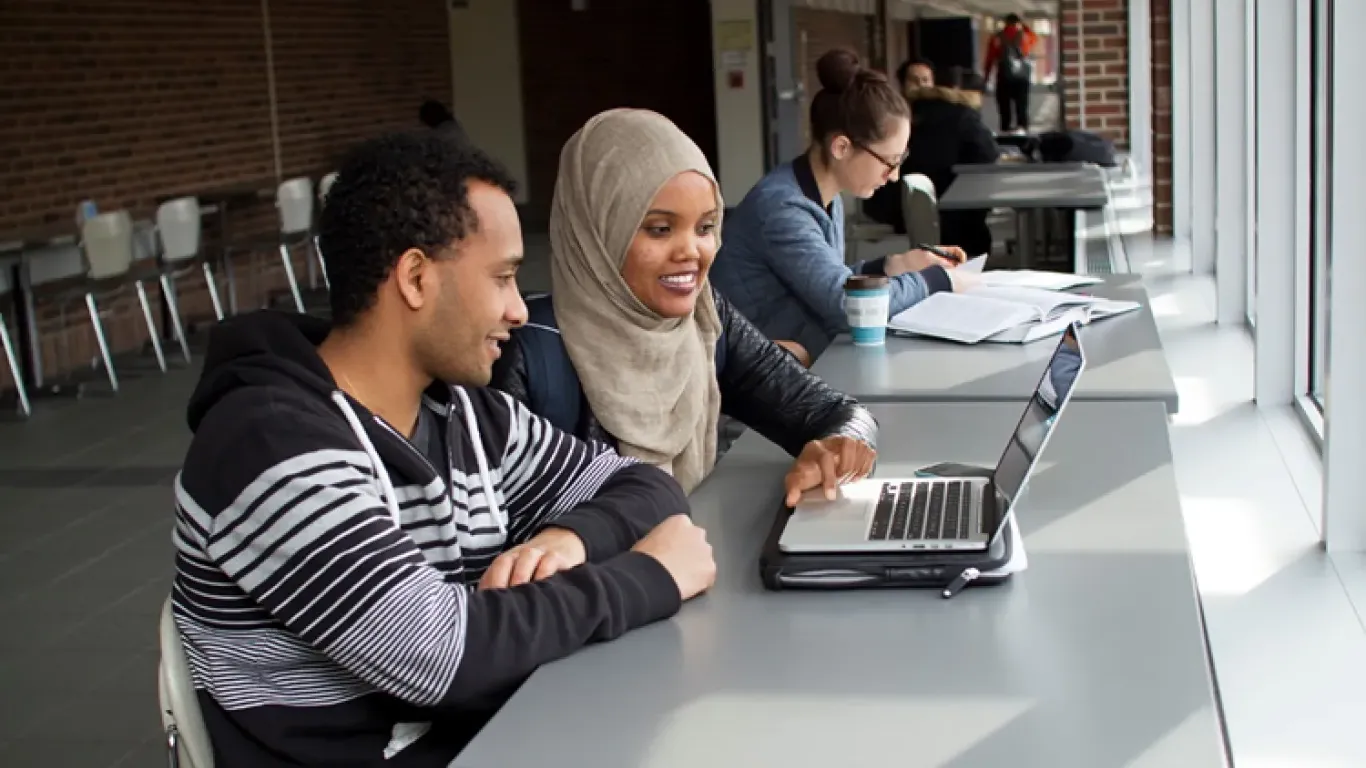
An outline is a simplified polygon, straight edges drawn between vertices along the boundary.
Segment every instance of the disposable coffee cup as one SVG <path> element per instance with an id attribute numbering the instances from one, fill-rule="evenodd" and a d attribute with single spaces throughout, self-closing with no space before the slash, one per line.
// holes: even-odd
<path id="1" fill-rule="evenodd" d="M 853 342 L 857 346 L 880 346 L 885 343 L 886 329 L 889 313 L 890 286 L 889 279 L 883 276 L 853 275 L 845 283 L 845 311 Z"/>

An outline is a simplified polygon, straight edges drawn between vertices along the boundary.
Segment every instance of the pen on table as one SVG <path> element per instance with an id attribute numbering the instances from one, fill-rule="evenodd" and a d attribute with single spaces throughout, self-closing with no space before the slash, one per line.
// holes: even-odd
<path id="1" fill-rule="evenodd" d="M 951 598 L 964 588 L 966 585 L 980 576 L 980 570 L 970 567 L 965 569 L 942 591 L 942 596 L 946 599 Z"/>

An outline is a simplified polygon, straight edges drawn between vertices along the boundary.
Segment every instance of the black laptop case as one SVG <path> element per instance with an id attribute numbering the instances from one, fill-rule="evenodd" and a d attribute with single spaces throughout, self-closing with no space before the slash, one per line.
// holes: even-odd
<path id="1" fill-rule="evenodd" d="M 1009 580 L 1010 574 L 993 573 L 1011 560 L 1014 545 L 1012 527 L 1006 524 L 987 550 L 968 552 L 926 551 L 832 553 L 787 553 L 778 544 L 792 511 L 784 506 L 777 513 L 760 558 L 761 577 L 766 588 L 773 590 L 796 589 L 920 588 L 946 589 L 971 567 L 981 574 L 969 582 L 973 585 L 997 584 Z M 920 470 L 917 474 L 923 477 L 990 477 L 992 470 L 968 465 L 940 464 Z"/>

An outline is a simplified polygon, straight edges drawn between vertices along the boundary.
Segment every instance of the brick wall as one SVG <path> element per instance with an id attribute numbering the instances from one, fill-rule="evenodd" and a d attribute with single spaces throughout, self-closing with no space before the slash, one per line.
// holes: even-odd
<path id="1" fill-rule="evenodd" d="M 69 227 L 79 200 L 90 198 L 103 210 L 129 209 L 135 218 L 152 218 L 156 198 L 251 182 L 270 189 L 277 181 L 265 23 L 260 0 L 223 0 L 210 4 L 164 0 L 3 0 L 0 11 L 0 103 L 0 241 L 8 231 L 33 227 Z M 279 121 L 278 150 L 285 177 L 303 174 L 316 178 L 331 167 L 342 150 L 359 139 L 391 128 L 416 125 L 416 108 L 424 98 L 450 99 L 447 11 L 440 0 L 271 0 L 269 19 Z M 93 336 L 80 303 L 64 308 L 46 300 L 38 306 L 47 330 L 43 335 L 44 369 L 50 375 L 86 366 L 94 353 Z M 258 306 L 265 294 L 284 285 L 277 255 L 240 258 L 237 273 L 242 307 Z M 106 329 L 117 352 L 136 349 L 147 340 L 140 311 L 130 295 L 107 303 Z M 233 211 L 233 237 L 269 231 L 276 223 L 273 206 L 267 201 Z M 207 293 L 190 278 L 181 285 L 181 305 L 186 314 L 208 315 Z M 216 219 L 206 219 L 206 240 L 213 246 Z M 0 370 L 0 389 L 6 386 L 7 371 Z M 301 253 L 295 268 L 305 275 Z"/>
<path id="2" fill-rule="evenodd" d="M 1153 98 L 1152 99 L 1154 227 L 1158 234 L 1169 235 L 1173 234 L 1172 189 L 1173 178 L 1172 159 L 1172 117 L 1171 94 L 1172 79 L 1171 58 L 1171 0 L 1150 0 L 1152 53 L 1151 57 Z"/>
<path id="3" fill-rule="evenodd" d="M 1092 130 L 1110 137 L 1121 150 L 1129 147 L 1128 9 L 1126 0 L 1061 0 L 1061 39 L 1065 118 L 1068 126 Z M 1170 235 L 1172 231 L 1172 177 L 1171 50 L 1170 0 L 1150 0 L 1152 120 L 1154 227 L 1158 234 Z"/>
<path id="4" fill-rule="evenodd" d="M 1129 147 L 1129 102 L 1127 9 L 1126 0 L 1060 0 L 1061 17 L 1060 34 L 1065 124 L 1069 127 L 1092 131 L 1110 138 L 1121 150 Z"/>
<path id="5" fill-rule="evenodd" d="M 569 1 L 522 0 L 517 8 L 526 137 L 529 197 L 524 226 L 539 227 L 547 217 L 563 143 L 593 115 L 614 107 L 648 108 L 667 116 L 698 144 L 715 168 L 717 160 L 716 117 L 709 0 L 591 0 L 583 11 L 575 11 Z"/>
<path id="6" fill-rule="evenodd" d="M 858 53 L 867 66 L 871 64 L 873 17 L 858 13 L 798 7 L 793 9 L 793 22 L 796 29 L 797 45 L 796 54 L 800 61 L 803 92 L 801 111 L 801 136 L 803 145 L 811 142 L 809 120 L 811 100 L 821 88 L 815 64 L 824 53 L 835 48 L 848 48 Z"/>
<path id="7" fill-rule="evenodd" d="M 335 166 L 339 153 L 359 138 L 392 129 L 416 126 L 418 107 L 424 98 L 435 98 L 449 104 L 451 92 L 447 14 L 442 0 L 270 0 L 275 78 L 284 176 L 310 175 L 315 179 Z"/>

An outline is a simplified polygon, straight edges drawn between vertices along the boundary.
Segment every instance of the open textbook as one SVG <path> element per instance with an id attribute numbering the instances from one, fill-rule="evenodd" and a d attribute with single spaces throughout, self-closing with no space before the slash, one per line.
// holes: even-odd
<path id="1" fill-rule="evenodd" d="M 1050 290 L 1067 290 L 1073 288 L 1102 283 L 1103 279 L 1099 277 L 1058 272 L 1021 269 L 984 270 L 988 256 L 984 254 L 966 261 L 956 269 L 981 274 L 981 285 L 994 286 L 1029 287 Z"/>
<path id="2" fill-rule="evenodd" d="M 983 341 L 1025 343 L 1060 334 L 1072 322 L 1088 323 L 1093 320 L 1134 311 L 1141 306 L 1136 302 L 1111 300 L 1096 297 L 1028 287 L 982 285 L 965 293 L 940 292 L 890 318 L 888 326 L 892 332 L 933 337 L 970 344 Z"/>

